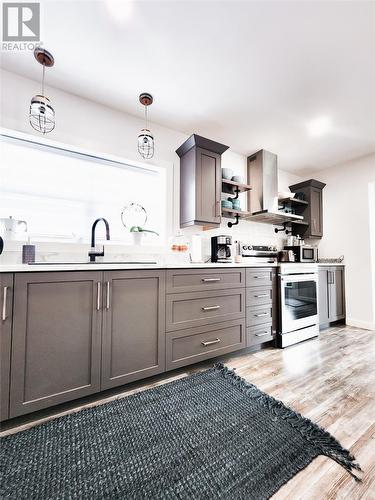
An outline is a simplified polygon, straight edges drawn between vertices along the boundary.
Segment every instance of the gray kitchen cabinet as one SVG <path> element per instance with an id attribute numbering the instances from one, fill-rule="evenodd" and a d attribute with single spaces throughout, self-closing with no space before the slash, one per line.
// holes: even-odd
<path id="1" fill-rule="evenodd" d="M 344 319 L 346 314 L 345 307 L 345 270 L 344 266 L 335 266 L 329 267 L 321 266 L 319 269 L 319 321 L 320 327 L 336 321 Z"/>
<path id="2" fill-rule="evenodd" d="M 103 288 L 103 320 L 101 389 L 106 389 L 120 385 L 163 372 L 165 368 L 165 271 L 156 270 L 148 271 L 109 271 L 104 273 Z"/>
<path id="3" fill-rule="evenodd" d="M 293 231 L 301 235 L 305 238 L 323 238 L 323 189 L 326 184 L 314 179 L 310 179 L 290 186 L 289 187 L 292 192 L 303 194 L 304 198 L 308 203 L 302 214 L 304 218 L 304 222 L 308 222 L 308 225 L 304 225 L 294 224 Z"/>
<path id="4" fill-rule="evenodd" d="M 9 400 L 10 378 L 10 362 L 11 344 L 12 322 L 13 296 L 13 275 L 8 273 L 4 274 L 0 274 L 0 302 L 1 306 L 0 329 L 0 421 L 9 418 Z"/>
<path id="5" fill-rule="evenodd" d="M 320 267 L 319 270 L 318 288 L 319 318 L 319 324 L 324 325 L 329 323 L 329 305 L 328 282 L 328 268 L 324 267 Z"/>
<path id="6" fill-rule="evenodd" d="M 168 370 L 184 366 L 244 348 L 246 345 L 246 340 L 245 323 L 244 319 L 229 321 L 224 321 L 214 325 L 208 325 L 167 333 L 166 342 L 166 366 Z"/>
<path id="7" fill-rule="evenodd" d="M 166 276 L 167 278 L 167 293 L 193 292 L 198 291 L 239 288 L 245 287 L 245 269 L 243 268 L 238 269 L 234 268 L 227 269 L 179 269 L 167 270 Z"/>
<path id="8" fill-rule="evenodd" d="M 247 346 L 253 346 L 274 340 L 276 336 L 278 324 L 278 311 L 277 278 L 276 268 L 268 267 L 262 268 L 250 268 L 246 269 L 246 306 Z"/>
<path id="9" fill-rule="evenodd" d="M 166 330 L 171 331 L 204 325 L 229 320 L 241 318 L 245 316 L 245 290 L 240 288 L 234 289 L 186 293 L 172 294 L 167 294 L 166 305 Z"/>
<path id="10" fill-rule="evenodd" d="M 183 227 L 194 225 L 205 225 L 218 227 L 221 222 L 221 194 L 222 186 L 221 163 L 221 154 L 229 147 L 195 134 L 192 134 L 176 151 L 180 159 L 180 226 Z"/>
<path id="11" fill-rule="evenodd" d="M 100 391 L 101 316 L 102 301 L 101 296 L 101 272 L 55 272 L 19 273 L 15 275 L 14 288 L 14 308 L 11 362 L 10 417 L 14 417 L 91 394 Z"/>

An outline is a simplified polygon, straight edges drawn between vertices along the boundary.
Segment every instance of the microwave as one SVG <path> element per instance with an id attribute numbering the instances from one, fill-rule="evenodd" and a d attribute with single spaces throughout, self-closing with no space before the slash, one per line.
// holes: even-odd
<path id="1" fill-rule="evenodd" d="M 284 249 L 287 250 L 292 250 L 294 254 L 296 262 L 301 262 L 305 263 L 318 262 L 318 248 L 315 246 L 303 245 L 298 246 L 285 246 Z"/>

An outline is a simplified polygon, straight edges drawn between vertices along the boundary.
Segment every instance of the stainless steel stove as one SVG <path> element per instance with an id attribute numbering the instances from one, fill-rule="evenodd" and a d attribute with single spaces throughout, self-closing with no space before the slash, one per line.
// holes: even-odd
<path id="1" fill-rule="evenodd" d="M 285 347 L 318 336 L 319 332 L 318 319 L 318 268 L 317 264 L 291 263 L 283 263 L 279 265 L 279 297 L 280 315 L 278 339 L 278 346 Z"/>
<path id="2" fill-rule="evenodd" d="M 277 262 L 277 247 L 270 245 L 254 245 L 248 242 L 238 241 L 239 246 L 238 250 L 243 259 L 247 262 L 262 263 L 273 263 Z"/>

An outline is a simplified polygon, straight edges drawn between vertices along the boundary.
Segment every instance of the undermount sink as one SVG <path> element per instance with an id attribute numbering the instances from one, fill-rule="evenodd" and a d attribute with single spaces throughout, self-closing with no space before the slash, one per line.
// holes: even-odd
<path id="1" fill-rule="evenodd" d="M 107 265 L 105 264 L 131 265 L 136 265 L 140 264 L 145 265 L 149 264 L 150 265 L 154 265 L 158 263 L 155 261 L 110 261 L 100 262 L 82 261 L 76 262 L 39 262 L 29 263 L 29 265 L 49 265 L 53 266 L 64 265 L 85 265 L 102 264 Z"/>

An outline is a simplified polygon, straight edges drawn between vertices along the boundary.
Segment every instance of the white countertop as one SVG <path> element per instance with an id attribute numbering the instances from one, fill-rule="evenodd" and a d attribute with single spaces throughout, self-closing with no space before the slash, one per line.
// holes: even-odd
<path id="1" fill-rule="evenodd" d="M 337 266 L 345 266 L 345 264 L 343 263 L 322 263 L 318 262 L 318 266 L 320 267 L 321 266 L 328 266 L 332 267 Z"/>
<path id="2" fill-rule="evenodd" d="M 276 263 L 247 263 L 245 261 L 241 263 L 167 263 L 153 264 L 141 263 L 137 264 L 115 263 L 107 263 L 103 262 L 97 263 L 93 263 L 51 264 L 53 263 L 33 265 L 23 264 L 0 264 L 0 273 L 11 272 L 30 272 L 53 271 L 76 271 L 99 270 L 124 270 L 147 269 L 175 269 L 184 268 L 188 269 L 211 268 L 219 268 L 268 267 L 277 267 Z"/>

